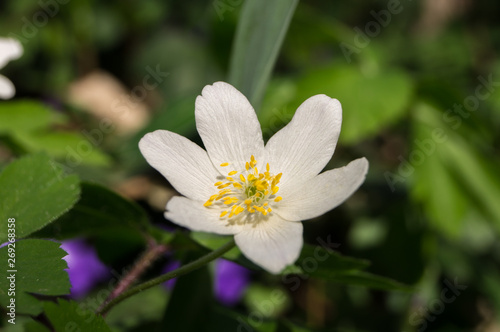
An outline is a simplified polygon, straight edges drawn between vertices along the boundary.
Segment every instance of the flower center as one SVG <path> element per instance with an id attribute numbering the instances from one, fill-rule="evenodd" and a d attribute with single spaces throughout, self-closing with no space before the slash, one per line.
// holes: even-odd
<path id="1" fill-rule="evenodd" d="M 243 213 L 248 214 L 260 214 L 265 216 L 272 211 L 270 203 L 279 202 L 282 198 L 276 195 L 279 190 L 278 184 L 281 178 L 282 173 L 273 176 L 270 172 L 270 167 L 268 163 L 266 165 L 266 171 L 260 174 L 256 166 L 257 162 L 252 154 L 249 162 L 246 162 L 245 169 L 241 171 L 233 170 L 228 173 L 224 181 L 219 181 L 213 184 L 220 192 L 211 196 L 203 205 L 207 207 L 214 205 L 218 205 L 223 209 L 219 217 L 230 219 Z M 229 166 L 229 163 L 223 163 L 219 166 L 225 167 Z"/>

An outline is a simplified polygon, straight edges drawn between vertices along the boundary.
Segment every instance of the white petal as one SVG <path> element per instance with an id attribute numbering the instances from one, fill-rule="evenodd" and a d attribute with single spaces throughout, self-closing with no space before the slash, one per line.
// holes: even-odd
<path id="1" fill-rule="evenodd" d="M 228 225 L 227 221 L 223 220 L 219 217 L 221 211 L 218 209 L 209 207 L 209 208 L 203 206 L 204 202 L 191 200 L 185 197 L 175 196 L 167 202 L 165 217 L 175 223 L 195 231 L 199 231 L 208 232 L 225 235 L 238 233 L 242 228 L 242 226 L 236 225 Z"/>
<path id="2" fill-rule="evenodd" d="M 202 139 L 208 154 L 216 167 L 223 163 L 228 162 L 232 164 L 231 169 L 242 170 L 247 162 L 253 154 L 258 161 L 264 151 L 264 146 L 261 129 L 255 112 L 247 98 L 231 85 L 223 82 L 217 82 L 212 85 L 206 86 L 196 100 L 195 114 L 197 129 Z M 227 169 L 219 169 L 223 173 L 227 173 Z"/>
<path id="3" fill-rule="evenodd" d="M 284 220 L 279 216 L 274 214 L 266 220 L 263 220 L 254 227 L 248 224 L 244 230 L 235 235 L 235 239 L 236 243 L 245 256 L 253 262 L 270 272 L 276 274 L 283 270 L 286 266 L 294 262 L 299 256 L 303 243 L 303 236 L 302 238 L 303 228 L 302 223 L 298 222 Z"/>
<path id="4" fill-rule="evenodd" d="M 364 158 L 360 158 L 351 162 L 346 166 L 324 172 L 320 174 L 301 186 L 287 188 L 283 193 L 280 188 L 283 200 L 273 207 L 273 211 L 288 220 L 304 220 L 313 218 L 323 214 L 339 205 L 355 192 L 364 181 L 368 168 L 368 161 Z"/>
<path id="5" fill-rule="evenodd" d="M 2 68 L 10 61 L 19 58 L 23 53 L 23 48 L 20 42 L 14 39 L 10 38 L 0 38 L 0 68 Z"/>
<path id="6" fill-rule="evenodd" d="M 12 98 L 15 94 L 15 88 L 11 81 L 5 77 L 1 75 L 0 76 L 0 99 L 8 99 Z"/>
<path id="7" fill-rule="evenodd" d="M 186 138 L 175 133 L 163 130 L 158 130 L 144 136 L 139 143 L 139 148 L 149 164 L 159 171 L 171 184 L 178 192 L 187 197 L 195 200 L 206 201 L 211 195 L 215 194 L 216 189 L 213 185 L 217 180 L 219 174 L 212 164 L 206 152 L 196 144 Z"/>
<path id="8" fill-rule="evenodd" d="M 272 174 L 283 173 L 279 187 L 284 189 L 289 185 L 294 185 L 311 179 L 321 171 L 332 157 L 339 136 L 342 118 L 342 110 L 339 101 L 324 95 L 316 95 L 306 100 L 297 110 L 290 123 L 270 138 L 266 146 L 267 160 L 270 165 Z"/>

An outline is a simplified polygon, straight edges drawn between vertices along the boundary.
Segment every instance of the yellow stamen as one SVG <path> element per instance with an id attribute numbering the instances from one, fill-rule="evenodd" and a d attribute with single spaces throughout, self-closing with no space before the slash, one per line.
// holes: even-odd
<path id="1" fill-rule="evenodd" d="M 282 196 L 276 196 L 279 190 L 277 185 L 280 181 L 282 173 L 276 175 L 270 174 L 270 167 L 269 163 L 265 163 L 265 169 L 261 174 L 256 166 L 258 162 L 253 154 L 249 161 L 245 162 L 245 170 L 232 170 L 227 173 L 226 181 L 218 181 L 213 184 L 219 191 L 215 194 L 210 196 L 208 200 L 203 204 L 206 208 L 216 203 L 226 205 L 226 209 L 220 211 L 220 218 L 227 218 L 229 219 L 242 213 L 253 213 L 258 212 L 266 217 L 272 210 L 271 206 L 274 204 L 271 200 L 278 202 L 282 200 Z M 230 165 L 230 163 L 223 163 L 219 166 L 224 167 Z M 244 223 L 246 219 L 242 219 Z"/>

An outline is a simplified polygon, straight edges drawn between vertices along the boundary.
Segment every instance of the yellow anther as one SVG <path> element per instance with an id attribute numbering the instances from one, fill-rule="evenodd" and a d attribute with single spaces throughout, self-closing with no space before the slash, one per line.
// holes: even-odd
<path id="1" fill-rule="evenodd" d="M 255 205 L 251 206 L 256 210 L 260 212 L 264 211 L 265 210 L 261 207 Z"/>
<path id="2" fill-rule="evenodd" d="M 217 201 L 227 206 L 226 210 L 220 212 L 220 218 L 231 218 L 244 212 L 253 213 L 258 212 L 265 216 L 272 211 L 270 199 L 274 199 L 275 203 L 282 200 L 282 196 L 268 196 L 277 194 L 279 188 L 277 185 L 281 179 L 282 173 L 275 175 L 270 174 L 270 164 L 266 163 L 265 168 L 265 172 L 260 173 L 256 165 L 258 163 L 253 154 L 249 161 L 245 163 L 246 174 L 242 174 L 240 170 L 232 170 L 227 173 L 227 182 L 221 181 L 214 182 L 214 186 L 220 191 L 212 196 L 203 204 L 206 208 L 212 205 Z M 223 167 L 230 165 L 230 163 L 223 163 L 219 165 Z"/>
<path id="3" fill-rule="evenodd" d="M 245 209 L 240 206 L 238 206 L 235 210 L 234 214 L 237 215 L 244 211 Z"/>

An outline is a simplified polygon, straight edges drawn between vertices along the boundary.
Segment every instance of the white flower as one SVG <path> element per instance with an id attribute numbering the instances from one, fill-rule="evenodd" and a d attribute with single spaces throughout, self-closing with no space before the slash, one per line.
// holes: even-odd
<path id="1" fill-rule="evenodd" d="M 183 197 L 175 196 L 167 203 L 165 217 L 192 230 L 235 235 L 235 241 L 245 256 L 258 265 L 273 273 L 277 273 L 297 259 L 303 244 L 301 220 L 317 217 L 339 205 L 351 195 L 363 182 L 368 169 L 368 161 L 364 158 L 356 159 L 344 167 L 320 173 L 333 155 L 340 131 L 342 112 L 340 102 L 325 95 L 316 95 L 306 100 L 297 110 L 291 122 L 278 132 L 264 145 L 261 129 L 255 112 L 244 95 L 227 83 L 219 82 L 204 88 L 195 105 L 196 126 L 205 146 L 206 151 L 186 138 L 172 132 L 161 130 L 146 134 L 139 143 L 140 150 L 150 164 L 162 174 Z"/>
<path id="2" fill-rule="evenodd" d="M 20 42 L 14 39 L 10 38 L 0 38 L 0 69 L 4 67 L 9 61 L 19 58 L 23 53 L 23 48 Z M 13 97 L 15 93 L 15 88 L 11 81 L 4 76 L 0 75 L 0 99 L 9 99 Z"/>

